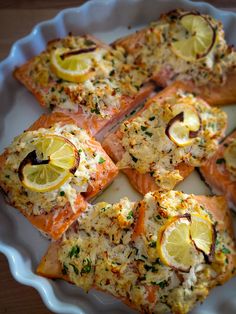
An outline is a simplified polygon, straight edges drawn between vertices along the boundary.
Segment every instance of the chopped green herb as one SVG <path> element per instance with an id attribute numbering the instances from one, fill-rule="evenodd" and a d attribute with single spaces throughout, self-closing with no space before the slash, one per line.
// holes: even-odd
<path id="1" fill-rule="evenodd" d="M 68 273 L 68 268 L 66 264 L 64 263 L 63 262 L 62 274 L 65 275 Z"/>
<path id="2" fill-rule="evenodd" d="M 153 121 L 155 118 L 155 116 L 153 116 L 148 119 L 151 121 Z"/>
<path id="3" fill-rule="evenodd" d="M 135 163 L 139 160 L 131 154 L 130 155 L 132 159 Z"/>
<path id="4" fill-rule="evenodd" d="M 102 157 L 100 157 L 98 163 L 101 164 L 105 162 L 106 160 Z"/>
<path id="5" fill-rule="evenodd" d="M 223 158 L 218 159 L 216 160 L 216 164 L 220 164 L 225 163 L 225 159 Z"/>
<path id="6" fill-rule="evenodd" d="M 109 75 L 112 76 L 115 74 L 115 70 L 114 69 L 110 71 Z"/>
<path id="7" fill-rule="evenodd" d="M 75 247 L 74 245 L 68 255 L 70 258 L 75 257 L 77 258 L 80 252 L 80 249 L 78 245 L 75 245 Z"/>
<path id="8" fill-rule="evenodd" d="M 223 245 L 222 252 L 225 254 L 229 254 L 232 252 L 230 250 Z"/>
<path id="9" fill-rule="evenodd" d="M 84 45 L 88 46 L 95 45 L 95 44 L 92 40 L 86 39 L 84 39 Z"/>
<path id="10" fill-rule="evenodd" d="M 51 90 L 51 92 L 54 92 L 55 91 L 55 87 L 52 87 Z"/>
<path id="11" fill-rule="evenodd" d="M 91 270 L 91 260 L 88 258 L 87 258 L 83 260 L 83 265 L 84 265 L 81 271 L 81 275 L 84 273 L 89 273 Z"/>
<path id="12" fill-rule="evenodd" d="M 156 248 L 156 241 L 152 241 L 149 243 L 149 247 L 154 248 Z"/>
<path id="13" fill-rule="evenodd" d="M 152 137 L 153 134 L 150 132 L 145 131 L 147 132 L 144 133 L 150 137 Z"/>
<path id="14" fill-rule="evenodd" d="M 82 149 L 80 149 L 79 148 L 78 153 L 81 153 L 82 151 Z"/>
<path id="15" fill-rule="evenodd" d="M 4 177 L 9 179 L 10 177 L 10 175 L 4 175 L 6 176 Z"/>
<path id="16" fill-rule="evenodd" d="M 137 110 L 133 110 L 130 114 L 131 115 L 133 115 L 136 111 Z"/>
<path id="17" fill-rule="evenodd" d="M 147 127 L 143 126 L 141 126 L 141 130 L 144 131 L 148 130 L 147 129 Z"/>
<path id="18" fill-rule="evenodd" d="M 156 272 L 157 270 L 154 266 L 145 264 L 144 267 L 146 271 L 150 271 L 149 270 L 152 272 Z"/>
<path id="19" fill-rule="evenodd" d="M 77 276 L 79 273 L 78 268 L 74 265 L 70 263 L 69 265 L 72 266 L 73 270 Z"/>
<path id="20" fill-rule="evenodd" d="M 155 262 L 152 264 L 156 265 L 154 264 L 163 265 L 160 260 L 160 258 L 157 258 Z"/>
<path id="21" fill-rule="evenodd" d="M 163 218 L 159 215 L 158 215 L 155 217 L 159 220 L 161 220 Z"/>
<path id="22" fill-rule="evenodd" d="M 65 194 L 65 192 L 64 191 L 60 191 L 60 196 L 64 196 Z"/>
<path id="23" fill-rule="evenodd" d="M 158 286 L 162 289 L 166 287 L 167 285 L 168 287 L 168 283 L 165 279 L 164 281 L 158 283 Z"/>
<path id="24" fill-rule="evenodd" d="M 133 211 L 130 211 L 127 216 L 127 218 L 129 221 L 132 217 L 133 219 Z"/>
<path id="25" fill-rule="evenodd" d="M 63 79 L 62 80 L 61 78 L 55 81 L 59 84 L 63 82 Z"/>
<path id="26" fill-rule="evenodd" d="M 98 107 L 97 108 L 91 109 L 91 113 L 101 114 L 100 113 L 100 111 Z"/>

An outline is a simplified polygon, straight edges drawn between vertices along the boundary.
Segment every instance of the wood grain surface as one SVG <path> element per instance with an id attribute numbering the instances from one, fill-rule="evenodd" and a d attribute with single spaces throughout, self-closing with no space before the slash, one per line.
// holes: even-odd
<path id="1" fill-rule="evenodd" d="M 42 0 L 0 0 L 0 61 L 8 55 L 11 45 L 18 39 L 26 35 L 30 32 L 34 25 L 41 21 L 49 19 L 55 16 L 61 9 L 78 6 L 86 2 L 85 0 L 52 0 L 48 1 Z M 0 254 L 0 314 L 6 313 L 11 314 L 46 314 L 51 313 L 45 306 L 36 290 L 30 287 L 24 286 L 16 282 L 11 276 L 6 258 Z M 236 12 L 236 0 L 228 0 L 226 1 L 220 0 L 205 1 L 220 8 Z"/>

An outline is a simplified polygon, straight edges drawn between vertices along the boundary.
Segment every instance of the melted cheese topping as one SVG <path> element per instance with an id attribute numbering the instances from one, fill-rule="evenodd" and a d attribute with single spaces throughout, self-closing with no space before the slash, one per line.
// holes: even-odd
<path id="1" fill-rule="evenodd" d="M 224 271 L 227 264 L 227 255 L 230 251 L 230 238 L 227 232 L 217 233 L 217 242 L 215 256 L 212 264 L 207 264 L 202 253 L 196 251 L 195 262 L 189 273 L 177 271 L 161 263 L 156 246 L 158 231 L 168 218 L 185 213 L 199 213 L 212 221 L 211 215 L 191 196 L 175 191 L 170 191 L 165 193 L 148 193 L 140 203 L 132 203 L 126 197 L 118 203 L 113 205 L 105 203 L 99 203 L 93 206 L 89 206 L 86 211 L 82 213 L 78 221 L 65 235 L 61 242 L 58 256 L 61 264 L 63 274 L 67 274 L 72 282 L 87 291 L 94 286 L 110 293 L 115 296 L 129 301 L 140 311 L 150 313 L 164 313 L 172 311 L 177 313 L 187 313 L 198 300 L 202 300 L 206 297 L 211 286 L 211 281 Z M 139 213 L 139 206 L 145 206 L 144 228 L 139 236 L 134 237 L 135 226 Z"/>
<path id="2" fill-rule="evenodd" d="M 159 21 L 152 23 L 149 27 L 142 31 L 144 33 L 143 37 L 134 48 L 129 55 L 128 61 L 132 64 L 134 63 L 143 67 L 151 74 L 160 72 L 164 80 L 168 85 L 172 82 L 177 80 L 184 81 L 188 80 L 192 81 L 197 85 L 203 85 L 211 83 L 224 84 L 228 72 L 234 70 L 236 66 L 236 53 L 231 46 L 228 46 L 225 39 L 222 23 L 207 15 L 202 15 L 212 26 L 215 30 L 216 34 L 215 44 L 208 54 L 204 57 L 199 59 L 194 62 L 189 62 L 177 56 L 170 48 L 173 36 L 171 36 L 173 30 L 181 27 L 179 18 L 188 12 L 181 10 L 175 10 L 162 15 Z M 187 31 L 185 36 L 188 36 Z"/>
<path id="3" fill-rule="evenodd" d="M 125 152 L 122 158 L 118 163 L 119 168 L 125 168 L 130 167 L 135 169 L 142 174 L 150 173 L 155 180 L 157 185 L 162 188 L 171 189 L 180 181 L 183 179 L 176 167 L 183 162 L 195 167 L 200 165 L 216 150 L 219 140 L 226 125 L 226 114 L 218 108 L 210 107 L 202 100 L 196 98 L 191 94 L 179 91 L 174 95 L 172 95 L 160 101 L 154 100 L 150 106 L 139 115 L 130 121 L 127 121 L 122 124 L 120 129 L 123 135 L 122 142 Z M 172 110 L 172 106 L 176 104 L 182 104 L 194 107 L 200 117 L 201 123 L 201 128 L 193 142 L 185 146 L 177 146 L 166 134 L 166 129 L 169 122 L 174 116 Z"/>
<path id="4" fill-rule="evenodd" d="M 76 200 L 78 193 L 86 192 L 91 178 L 97 170 L 97 165 L 99 164 L 100 158 L 105 161 L 105 154 L 99 153 L 92 147 L 87 144 L 91 139 L 85 130 L 81 129 L 74 125 L 69 125 L 63 126 L 59 123 L 56 123 L 53 127 L 46 129 L 42 128 L 35 131 L 28 131 L 15 138 L 12 144 L 8 147 L 7 151 L 8 155 L 3 172 L 0 175 L 0 179 L 3 184 L 5 193 L 7 194 L 11 204 L 18 208 L 22 209 L 25 213 L 30 214 L 39 215 L 46 212 L 50 212 L 55 206 L 64 206 L 68 201 L 71 205 L 72 209 L 74 209 Z M 63 136 L 73 143 L 78 150 L 80 155 L 80 161 L 79 166 L 73 176 L 70 177 L 60 188 L 53 191 L 43 193 L 32 191 L 23 186 L 20 181 L 18 175 L 18 169 L 21 162 L 29 152 L 33 151 L 35 148 L 32 143 L 39 137 L 46 134 L 51 134 Z"/>
<path id="5" fill-rule="evenodd" d="M 91 74 L 89 79 L 81 83 L 68 82 L 57 77 L 50 68 L 50 55 L 53 50 L 60 47 L 69 48 L 73 50 L 88 48 L 95 45 L 94 42 L 83 37 L 78 37 L 68 36 L 63 39 L 50 43 L 45 51 L 35 58 L 29 63 L 28 75 L 33 81 L 34 88 L 42 90 L 42 100 L 44 104 L 52 109 L 56 107 L 74 112 L 78 112 L 78 105 L 82 108 L 84 113 L 96 115 L 105 118 L 110 116 L 114 111 L 118 111 L 121 104 L 121 96 L 124 95 L 132 97 L 140 88 L 142 84 L 147 78 L 147 72 L 140 68 L 130 64 L 126 64 L 125 52 L 123 48 L 111 49 L 102 48 L 97 46 L 96 51 L 90 54 L 94 56 L 92 60 Z"/>

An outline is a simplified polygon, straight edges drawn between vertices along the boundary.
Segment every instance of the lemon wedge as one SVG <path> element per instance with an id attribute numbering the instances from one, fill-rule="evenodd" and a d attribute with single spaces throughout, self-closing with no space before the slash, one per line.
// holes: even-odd
<path id="1" fill-rule="evenodd" d="M 190 214 L 189 217 L 181 216 L 177 216 L 169 220 L 160 230 L 158 236 L 158 243 L 157 247 L 158 249 L 158 253 L 163 264 L 176 269 L 180 270 L 184 272 L 188 272 L 190 268 L 194 263 L 194 255 L 195 249 L 191 240 L 190 235 Z"/>
<path id="2" fill-rule="evenodd" d="M 59 188 L 63 184 L 74 174 L 79 164 L 79 155 L 75 146 L 64 137 L 55 135 L 45 135 L 37 139 L 34 143 L 35 149 L 24 158 L 21 163 L 18 170 L 19 179 L 25 187 L 33 191 L 40 192 L 45 192 L 52 191 Z"/>
<path id="3" fill-rule="evenodd" d="M 175 116 L 169 122 L 166 129 L 166 134 L 173 142 L 179 146 L 184 146 L 189 145 L 193 142 L 195 137 L 197 136 L 201 126 L 201 122 L 198 114 L 196 110 L 191 106 L 184 104 L 177 104 L 172 107 L 172 111 Z"/>
<path id="4" fill-rule="evenodd" d="M 209 53 L 214 45 L 216 36 L 215 34 L 215 30 L 207 19 L 199 14 L 195 13 L 189 13 L 181 16 L 179 21 L 179 25 L 174 25 L 171 29 L 171 36 L 172 40 L 171 45 L 172 51 L 179 57 L 187 61 L 195 61 L 204 57 Z"/>
<path id="5" fill-rule="evenodd" d="M 227 170 L 231 173 L 232 173 L 232 175 L 236 176 L 236 140 L 235 140 L 231 142 L 225 150 L 224 153 L 224 157 L 226 165 Z"/>
<path id="6" fill-rule="evenodd" d="M 51 57 L 50 62 L 52 71 L 60 78 L 67 81 L 74 82 L 83 82 L 89 78 L 92 74 L 92 61 L 94 53 L 92 52 L 87 52 L 81 53 L 75 50 L 74 51 L 66 48 L 57 48 L 51 53 Z"/>
<path id="7" fill-rule="evenodd" d="M 190 235 L 197 249 L 203 252 L 203 253 L 208 256 L 211 254 L 213 243 L 214 245 L 215 237 L 214 229 L 213 225 L 210 220 L 200 215 L 196 214 L 192 214 L 191 217 Z"/>

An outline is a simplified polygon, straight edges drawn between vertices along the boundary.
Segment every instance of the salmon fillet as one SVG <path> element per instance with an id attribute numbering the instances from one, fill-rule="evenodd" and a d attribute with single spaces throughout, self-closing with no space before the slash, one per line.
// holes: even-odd
<path id="1" fill-rule="evenodd" d="M 143 195 L 150 191 L 154 191 L 161 188 L 157 185 L 154 178 L 148 173 L 143 174 L 139 172 L 135 169 L 130 167 L 120 169 L 127 175 L 130 182 L 134 187 L 138 191 Z M 104 140 L 102 144 L 105 150 L 112 159 L 116 162 L 120 161 L 126 152 L 124 147 L 122 145 L 122 139 L 124 134 L 119 130 L 114 133 L 109 134 Z M 145 111 L 147 109 L 154 103 L 162 102 L 162 101 L 175 93 L 179 90 L 186 91 L 185 85 L 180 82 L 176 82 L 162 91 L 152 98 L 147 101 L 142 109 L 134 116 L 127 121 L 131 121 L 137 117 L 141 116 Z M 181 162 L 175 166 L 175 169 L 178 170 L 180 175 L 182 176 L 183 180 L 194 170 L 194 167 L 189 164 L 185 162 Z M 222 138 L 225 130 L 226 125 L 222 130 L 221 137 L 220 135 L 219 140 Z"/>
<path id="2" fill-rule="evenodd" d="M 207 60 L 202 57 L 202 62 L 199 66 L 199 70 L 195 71 L 194 62 L 189 61 L 185 65 L 184 60 L 172 53 L 171 55 L 171 36 L 164 31 L 168 32 L 168 26 L 172 31 L 174 23 L 183 15 L 191 13 L 195 15 L 197 11 L 174 10 L 162 15 L 158 21 L 143 29 L 132 34 L 116 40 L 112 45 L 114 47 L 121 47 L 129 54 L 131 59 L 134 58 L 134 62 L 143 66 L 144 62 L 148 68 L 149 66 L 152 79 L 161 87 L 165 87 L 176 81 L 180 81 L 186 85 L 186 89 L 195 93 L 212 105 L 220 105 L 235 104 L 236 100 L 236 91 L 234 87 L 236 80 L 236 73 L 235 69 L 236 61 L 236 53 L 232 46 L 227 45 L 224 38 L 224 32 L 221 23 L 206 15 L 202 15 L 205 19 L 209 19 L 210 23 L 217 29 L 217 37 L 221 38 L 221 43 L 224 42 L 224 46 L 219 46 L 219 50 L 215 49 L 214 71 L 211 66 L 207 67 Z M 163 61 L 159 67 L 156 67 L 155 62 L 158 62 L 162 56 L 158 55 L 158 51 L 168 40 L 168 51 L 163 54 Z M 233 62 L 229 62 L 227 66 L 218 71 L 217 67 L 221 69 L 221 59 L 225 59 L 228 55 L 232 56 Z M 197 76 L 203 70 L 205 66 L 206 74 L 210 75 L 209 79 L 200 81 Z M 148 56 L 143 56 L 143 52 L 150 47 L 153 49 Z M 219 73 L 220 70 L 224 75 L 218 81 L 214 82 L 215 78 Z M 180 76 L 180 67 L 184 64 L 185 69 Z M 170 60 L 174 58 L 174 63 Z M 175 64 L 178 65 L 175 69 Z M 164 30 L 162 35 L 162 29 Z"/>
<path id="3" fill-rule="evenodd" d="M 23 208 L 17 207 L 36 228 L 54 239 L 58 239 L 62 234 L 78 217 L 82 211 L 86 208 L 87 204 L 86 200 L 93 198 L 111 183 L 118 173 L 118 170 L 110 158 L 106 154 L 100 144 L 91 137 L 89 141 L 85 144 L 96 154 L 101 154 L 106 157 L 103 163 L 98 163 L 96 171 L 90 175 L 90 184 L 89 184 L 86 192 L 78 193 L 73 210 L 69 202 L 62 206 L 57 205 L 51 209 L 49 213 L 37 215 L 26 212 Z M 56 123 L 60 122 L 62 125 L 73 124 L 77 124 L 72 118 L 60 113 L 55 112 L 51 114 L 43 115 L 28 128 L 29 131 L 33 131 L 42 128 L 46 129 L 51 127 Z M 0 186 L 7 202 L 14 207 L 16 206 L 9 197 L 9 188 L 6 183 L 7 182 L 0 181 Z M 10 155 L 7 148 L 0 157 L 0 171 L 3 173 L 6 161 Z"/>
<path id="4" fill-rule="evenodd" d="M 121 76 L 124 76 L 127 71 L 127 77 L 122 84 L 124 88 L 119 91 L 121 78 L 118 74 L 117 77 L 113 77 L 118 71 L 115 64 L 114 69 L 109 72 L 112 74 L 107 73 L 99 74 L 97 77 L 89 79 L 83 83 L 72 83 L 61 79 L 53 74 L 50 65 L 50 51 L 58 47 L 63 46 L 72 49 L 71 46 L 75 45 L 76 40 L 80 41 L 83 39 L 87 42 L 96 44 L 97 49 L 103 49 L 108 53 L 113 49 L 90 35 L 77 37 L 69 36 L 63 39 L 49 42 L 46 51 L 28 61 L 28 62 L 15 69 L 14 73 L 14 77 L 22 83 L 36 98 L 42 107 L 49 107 L 52 111 L 65 113 L 77 121 L 78 125 L 88 131 L 93 136 L 100 138 L 120 120 L 124 116 L 136 108 L 155 88 L 155 84 L 147 81 L 145 76 L 141 81 L 137 83 L 130 82 L 130 78 L 128 73 L 133 71 L 124 66 Z M 105 106 L 104 113 L 97 107 L 100 103 Z M 106 89 L 114 88 L 111 94 L 102 91 L 103 88 L 106 92 Z M 102 84 L 100 88 L 96 87 L 99 81 Z M 112 87 L 113 81 L 119 87 Z M 136 83 L 139 90 L 134 91 Z M 120 96 L 115 96 L 116 91 Z M 106 82 L 110 79 L 111 83 Z M 82 44 L 79 41 L 78 46 Z M 138 75 L 136 80 L 139 80 Z"/>
<path id="5" fill-rule="evenodd" d="M 232 241 L 229 243 L 222 243 L 229 248 L 227 254 L 227 262 L 222 272 L 216 269 L 218 275 L 213 278 L 208 278 L 208 287 L 204 289 L 205 293 L 203 300 L 208 294 L 210 289 L 227 281 L 235 275 L 236 264 L 235 243 L 233 232 L 232 221 L 225 197 L 219 196 L 212 196 L 190 195 L 196 200 L 200 206 L 206 208 L 209 213 L 212 214 L 213 220 L 219 222 L 216 225 L 216 234 L 224 234 L 226 231 Z M 59 253 L 63 244 L 63 239 L 55 242 L 51 243 L 46 253 L 42 259 L 37 269 L 37 274 L 51 279 L 59 278 L 71 282 L 69 275 L 65 271 L 64 267 L 59 260 Z M 130 228 L 134 228 L 134 233 L 140 232 L 132 240 L 136 242 L 137 236 L 145 237 L 148 233 L 149 235 L 148 228 L 153 228 L 149 225 L 145 225 L 145 214 L 146 210 L 143 200 L 138 203 L 135 213 L 135 226 Z M 154 303 L 157 307 L 158 298 L 161 288 L 154 285 L 146 285 L 146 298 L 151 306 L 153 303 L 153 309 L 152 313 L 154 313 Z M 188 309 L 188 305 L 180 304 L 184 300 L 178 299 L 181 295 L 175 296 L 174 305 L 170 312 L 183 314 L 189 311 L 184 308 Z M 128 298 L 116 296 L 129 306 L 135 309 L 139 309 L 136 303 L 131 301 L 129 297 Z M 105 289 L 101 289 L 101 286 L 95 284 L 93 287 L 99 290 L 104 290 L 104 291 L 112 294 L 111 289 L 109 289 L 109 281 L 107 281 L 107 285 Z M 73 225 L 67 233 L 66 237 L 70 238 L 70 232 L 73 232 L 72 229 L 77 229 L 76 225 Z M 114 265 L 114 272 L 113 276 L 117 275 L 118 269 L 117 271 Z M 217 267 L 217 262 L 213 262 L 212 268 Z M 158 198 L 158 192 L 154 192 L 154 198 Z M 83 221 L 81 220 L 79 227 L 83 229 Z M 199 288 L 197 296 L 201 298 L 201 293 Z M 80 246 L 79 254 L 83 254 L 83 250 Z M 151 313 L 150 309 L 145 308 L 146 313 Z M 197 283 L 192 287 L 198 289 Z M 221 254 L 218 248 L 216 255 Z M 78 273 L 78 278 L 83 275 Z M 71 262 L 75 263 L 74 258 Z M 146 264 L 147 272 L 149 269 Z M 186 303 L 191 299 L 190 296 Z M 75 253 L 71 251 L 71 255 Z M 100 206 L 98 204 L 93 206 Z M 105 206 L 103 203 L 101 207 Z M 121 272 L 121 278 L 123 275 Z M 204 278 L 201 279 L 203 282 Z M 194 305 L 193 303 L 190 308 Z"/>
<path id="6" fill-rule="evenodd" d="M 224 156 L 224 153 L 229 144 L 236 138 L 236 131 L 234 131 L 220 144 L 219 148 L 212 157 L 208 159 L 204 165 L 200 168 L 200 172 L 206 182 L 215 194 L 221 194 L 225 195 L 225 196 L 228 201 L 229 207 L 236 210 L 236 179 L 230 173 L 226 167 Z"/>

